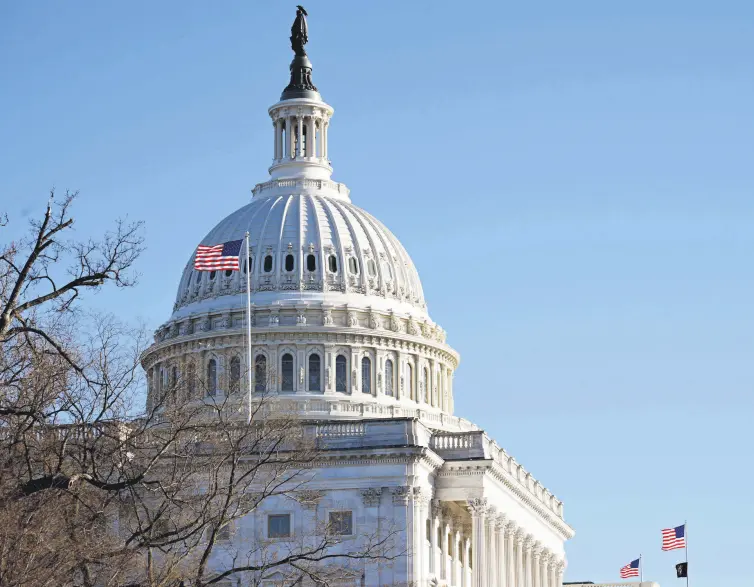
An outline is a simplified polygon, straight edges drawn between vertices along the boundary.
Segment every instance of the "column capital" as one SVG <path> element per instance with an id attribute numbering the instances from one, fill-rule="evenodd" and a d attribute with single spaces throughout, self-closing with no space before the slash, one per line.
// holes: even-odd
<path id="1" fill-rule="evenodd" d="M 392 495 L 394 504 L 407 504 L 412 497 L 412 493 L 411 491 L 412 487 L 408 486 L 398 486 L 396 487 L 392 487 L 391 490 Z"/>
<path id="2" fill-rule="evenodd" d="M 488 502 L 487 498 L 472 498 L 467 501 L 467 505 L 473 517 L 481 516 L 486 514 L 488 510 Z"/>
<path id="3" fill-rule="evenodd" d="M 366 507 L 374 507 L 379 505 L 381 499 L 382 493 L 382 488 L 367 488 L 361 490 L 361 494 L 363 502 Z"/>
<path id="4" fill-rule="evenodd" d="M 506 535 L 510 537 L 514 536 L 516 533 L 518 528 L 515 522 L 511 521 L 508 521 L 504 528 L 505 532 Z"/>
<path id="5" fill-rule="evenodd" d="M 523 541 L 523 545 L 524 547 L 527 551 L 531 551 L 535 543 L 534 537 L 530 534 L 525 534 Z"/>
<path id="6" fill-rule="evenodd" d="M 540 542 L 534 542 L 532 546 L 532 555 L 534 559 L 535 562 L 538 562 L 544 550 Z"/>
<path id="7" fill-rule="evenodd" d="M 518 546 L 523 546 L 525 542 L 527 535 L 527 534 L 522 528 L 518 528 L 515 533 L 515 541 Z"/>
<path id="8" fill-rule="evenodd" d="M 498 530 L 502 531 L 505 529 L 507 521 L 507 515 L 505 514 L 500 514 L 496 517 L 495 521 L 495 525 Z"/>

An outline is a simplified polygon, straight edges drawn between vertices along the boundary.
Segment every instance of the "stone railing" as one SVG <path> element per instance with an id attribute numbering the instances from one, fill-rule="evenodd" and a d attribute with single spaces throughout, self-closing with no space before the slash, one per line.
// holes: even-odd
<path id="1" fill-rule="evenodd" d="M 346 185 L 335 181 L 323 179 L 309 179 L 296 178 L 292 179 L 277 179 L 257 184 L 252 190 L 254 197 L 266 190 L 280 188 L 296 188 L 334 191 L 344 196 L 348 196 L 350 191 Z"/>
<path id="2" fill-rule="evenodd" d="M 493 441 L 481 430 L 465 432 L 435 432 L 431 438 L 430 447 L 442 457 L 447 460 L 487 459 L 492 460 L 500 466 L 505 474 L 541 503 L 548 509 L 562 518 L 563 514 L 563 504 L 510 455 Z"/>

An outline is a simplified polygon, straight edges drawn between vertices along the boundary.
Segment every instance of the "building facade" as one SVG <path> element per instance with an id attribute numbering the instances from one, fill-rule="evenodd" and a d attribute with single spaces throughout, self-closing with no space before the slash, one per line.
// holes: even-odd
<path id="1" fill-rule="evenodd" d="M 430 318 L 418 273 L 405 248 L 381 222 L 353 203 L 347 186 L 333 180 L 327 140 L 334 108 L 324 102 L 312 81 L 311 64 L 295 34 L 291 81 L 278 102 L 269 108 L 272 161 L 269 180 L 255 185 L 250 202 L 219 222 L 200 243 L 210 246 L 250 236 L 250 257 L 238 271 L 195 271 L 193 253 L 181 276 L 172 316 L 155 334 L 155 342 L 142 356 L 149 383 L 147 403 L 153 404 L 163 388 L 180 376 L 201 376 L 207 386 L 190 388 L 176 401 L 191 407 L 222 400 L 242 406 L 250 392 L 245 374 L 251 370 L 251 395 L 267 397 L 273 412 L 294 413 L 306 420 L 326 455 L 307 489 L 313 493 L 306 505 L 280 497 L 264 503 L 264 509 L 236 522 L 228 535 L 231 542 L 284 537 L 306 532 L 324 519 L 340 523 L 345 536 L 356 536 L 388 519 L 399 528 L 408 553 L 390 565 L 364 564 L 362 585 L 388 585 L 504 587 L 561 587 L 566 561 L 564 543 L 575 534 L 563 517 L 563 503 L 481 429 L 454 414 L 454 375 L 460 355 L 446 343 L 446 332 Z M 246 274 L 250 277 L 251 312 L 247 313 Z M 211 563 L 219 568 L 226 563 L 220 554 Z M 247 318 L 251 324 L 251 338 L 247 340 Z"/>

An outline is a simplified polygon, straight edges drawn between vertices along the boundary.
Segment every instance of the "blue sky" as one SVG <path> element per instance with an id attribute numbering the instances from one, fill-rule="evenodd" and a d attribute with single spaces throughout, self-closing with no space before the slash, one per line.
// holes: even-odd
<path id="1" fill-rule="evenodd" d="M 749 564 L 754 509 L 751 505 L 754 317 L 754 231 L 754 5 L 741 1 L 454 3 L 434 2 L 309 2 L 313 79 L 336 112 L 329 131 L 335 178 L 350 185 L 353 201 L 378 217 L 402 240 L 419 269 L 432 317 L 444 327 L 463 360 L 455 380 L 456 412 L 480 424 L 565 502 L 566 517 L 578 533 L 568 546 L 567 580 L 617 580 L 619 567 L 643 553 L 646 578 L 675 585 L 673 566 L 683 555 L 660 552 L 660 529 L 689 519 L 691 585 L 751 586 Z M 80 190 L 76 227 L 80 237 L 98 233 L 120 215 L 145 220 L 148 249 L 139 263 L 140 286 L 132 291 L 102 292 L 93 303 L 154 328 L 169 317 L 180 272 L 197 243 L 219 219 L 247 202 L 252 185 L 265 180 L 272 150 L 272 130 L 266 111 L 287 83 L 288 37 L 295 6 L 279 2 L 38 2 L 0 4 L 0 205 L 16 223 L 43 210 L 49 188 Z"/>

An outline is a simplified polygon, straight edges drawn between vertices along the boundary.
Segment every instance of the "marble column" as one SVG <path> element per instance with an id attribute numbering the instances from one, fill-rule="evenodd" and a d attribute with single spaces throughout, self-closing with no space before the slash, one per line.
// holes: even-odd
<path id="1" fill-rule="evenodd" d="M 422 493 L 421 488 L 415 487 L 413 490 L 413 495 L 415 518 L 415 532 L 417 535 L 414 554 L 414 580 L 421 586 L 425 585 L 425 574 L 426 530 L 427 508 L 429 501 L 426 494 Z"/>
<path id="2" fill-rule="evenodd" d="M 486 579 L 486 534 L 487 502 L 487 498 L 475 498 L 468 501 L 468 505 L 472 518 L 472 554 L 473 558 L 472 571 L 472 587 L 488 587 Z"/>
<path id="3" fill-rule="evenodd" d="M 462 546 L 461 541 L 460 522 L 458 518 L 454 517 L 452 534 L 453 540 L 453 551 L 454 555 L 452 559 L 450 581 L 452 586 L 458 586 L 461 582 L 459 578 L 461 573 L 463 572 L 460 563 Z"/>
<path id="4" fill-rule="evenodd" d="M 516 587 L 525 587 L 524 574 L 524 561 L 523 552 L 524 548 L 525 532 L 521 529 L 519 529 L 516 534 L 516 541 L 515 545 L 516 551 Z"/>
<path id="5" fill-rule="evenodd" d="M 506 563 L 505 559 L 506 555 L 506 543 L 505 528 L 507 518 L 505 514 L 500 514 L 496 520 L 495 528 L 496 536 L 496 547 L 495 559 L 497 567 L 496 571 L 497 581 L 497 585 L 500 587 L 506 587 L 507 584 Z"/>
<path id="6" fill-rule="evenodd" d="M 471 555 L 471 539 L 468 537 L 472 529 L 467 527 L 463 541 L 464 555 L 464 565 L 462 571 L 462 587 L 472 587 Z"/>
<path id="7" fill-rule="evenodd" d="M 448 538 L 449 532 L 449 516 L 447 511 L 443 513 L 440 529 L 441 528 L 441 576 L 442 580 L 448 580 L 450 576 L 449 567 L 450 563 L 450 559 L 449 555 L 450 551 L 450 546 Z"/>
<path id="8" fill-rule="evenodd" d="M 487 551 L 486 555 L 487 567 L 487 582 L 490 587 L 497 587 L 497 577 L 496 552 L 497 548 L 496 537 L 496 508 L 491 507 L 488 513 L 486 528 L 487 542 Z"/>
<path id="9" fill-rule="evenodd" d="M 541 545 L 539 543 L 535 543 L 532 549 L 532 587 L 540 587 L 540 557 L 542 553 Z"/>
<path id="10" fill-rule="evenodd" d="M 549 572 L 548 567 L 551 554 L 547 549 L 544 549 L 540 561 L 540 587 L 549 587 Z"/>
<path id="11" fill-rule="evenodd" d="M 312 158 L 316 157 L 316 125 L 314 117 L 308 117 L 308 131 L 307 152 L 307 156 Z"/>
<path id="12" fill-rule="evenodd" d="M 524 545 L 524 587 L 532 587 L 532 549 L 534 541 L 530 534 L 525 538 Z"/>
<path id="13" fill-rule="evenodd" d="M 436 576 L 439 576 L 439 565 L 436 541 L 437 531 L 439 523 L 439 518 L 441 511 L 440 500 L 432 500 L 430 506 L 430 527 L 429 546 L 429 573 Z"/>
<path id="14" fill-rule="evenodd" d="M 304 145 L 303 126 L 304 124 L 302 116 L 297 116 L 297 137 L 298 139 L 296 147 L 296 157 L 304 157 Z"/>
<path id="15" fill-rule="evenodd" d="M 505 527 L 506 557 L 506 580 L 506 587 L 516 587 L 515 578 L 515 553 L 514 548 L 515 544 L 516 526 L 514 522 L 509 522 Z"/>
<path id="16" fill-rule="evenodd" d="M 563 583 L 563 577 L 564 571 L 566 564 L 564 560 L 559 560 L 556 568 L 555 587 L 562 587 Z"/>

